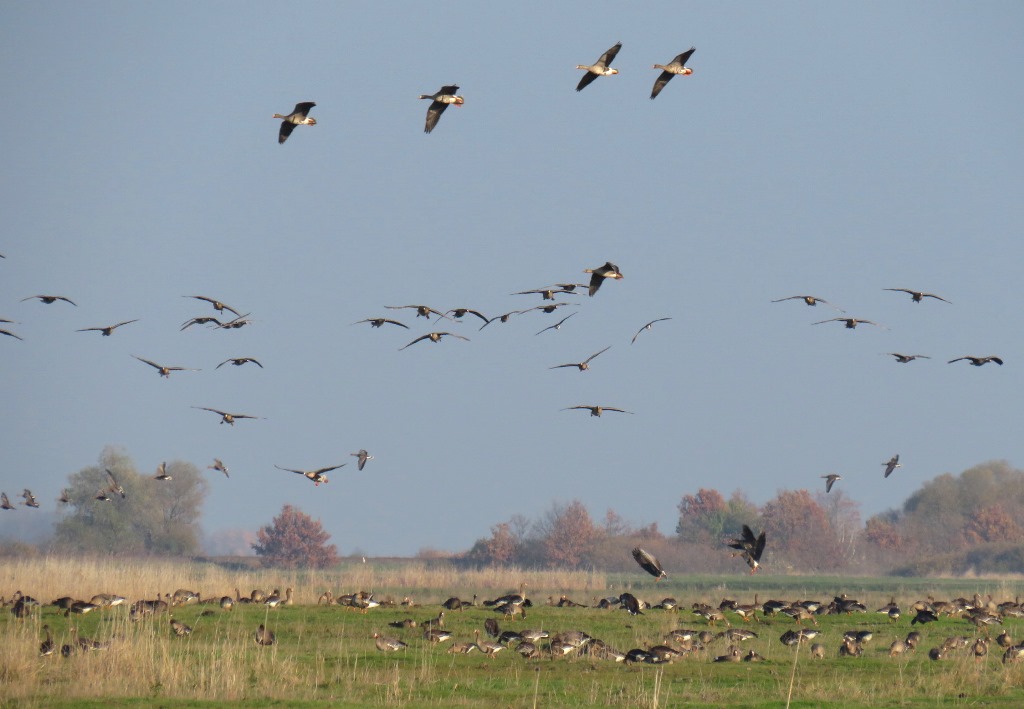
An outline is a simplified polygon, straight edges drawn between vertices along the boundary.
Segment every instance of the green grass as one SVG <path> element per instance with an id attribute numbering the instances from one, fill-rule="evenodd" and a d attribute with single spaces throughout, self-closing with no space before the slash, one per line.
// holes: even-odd
<path id="1" fill-rule="evenodd" d="M 534 707 L 553 707 L 778 707 L 786 704 L 795 653 L 777 638 L 794 623 L 781 617 L 747 625 L 732 616 L 731 623 L 754 629 L 761 637 L 746 645 L 768 658 L 763 664 L 712 663 L 713 656 L 725 653 L 725 640 L 716 641 L 707 651 L 666 665 L 624 665 L 580 656 L 526 661 L 511 651 L 500 652 L 493 660 L 476 653 L 466 656 L 446 653 L 449 643 L 430 647 L 418 629 L 397 630 L 386 623 L 408 617 L 421 621 L 436 615 L 449 592 L 420 584 L 415 589 L 390 587 L 377 595 L 412 596 L 430 604 L 408 608 L 377 608 L 365 614 L 337 607 L 298 605 L 277 610 L 239 606 L 229 614 L 212 605 L 213 615 L 202 618 L 203 606 L 175 608 L 175 617 L 195 628 L 189 638 L 173 637 L 166 615 L 138 623 L 128 622 L 125 608 L 66 618 L 51 607 L 26 622 L 5 613 L 0 618 L 0 705 L 52 707 L 69 706 L 223 706 L 456 707 Z M 928 659 L 927 650 L 953 635 L 975 636 L 975 628 L 962 619 L 946 619 L 920 628 L 925 638 L 916 655 L 888 658 L 888 643 L 908 633 L 910 613 L 894 625 L 880 614 L 819 618 L 827 659 L 812 661 L 806 648 L 800 650 L 792 689 L 792 707 L 923 707 L 981 705 L 992 707 L 1024 706 L 1024 666 L 1003 666 L 997 645 L 980 663 L 966 652 L 938 663 Z M 716 604 L 724 596 L 751 602 L 756 591 L 762 601 L 770 597 L 828 599 L 841 589 L 868 602 L 872 610 L 894 594 L 905 607 L 929 593 L 943 598 L 992 592 L 997 601 L 1014 595 L 1013 585 L 976 581 L 948 582 L 914 579 L 859 579 L 712 577 L 656 585 L 633 577 L 609 578 L 610 589 L 624 590 L 628 578 L 634 594 L 653 602 L 672 594 L 687 606 L 698 599 Z M 527 620 L 499 621 L 503 628 L 581 629 L 621 650 L 661 643 L 669 630 L 681 627 L 703 629 L 706 623 L 688 611 L 650 611 L 633 619 L 623 611 L 537 606 L 529 610 Z M 37 657 L 43 622 L 49 624 L 58 643 L 67 642 L 72 622 L 85 637 L 112 641 L 111 649 L 64 657 Z M 481 608 L 446 614 L 446 627 L 465 643 L 493 612 Z M 862 658 L 839 658 L 838 650 L 844 630 L 869 628 L 876 634 Z M 377 652 L 372 637 L 374 631 L 403 638 L 411 647 L 402 653 Z M 263 622 L 277 634 L 278 644 L 271 648 L 256 647 L 251 634 Z M 1024 620 L 1009 619 L 1004 628 L 1024 641 Z M 537 589 L 536 601 L 560 592 Z M 575 600 L 589 604 L 591 598 L 569 592 Z"/>

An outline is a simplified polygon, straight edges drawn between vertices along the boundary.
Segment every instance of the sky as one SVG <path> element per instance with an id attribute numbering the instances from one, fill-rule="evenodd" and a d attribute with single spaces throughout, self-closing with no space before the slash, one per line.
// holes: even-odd
<path id="1" fill-rule="evenodd" d="M 147 473 L 164 460 L 228 464 L 231 479 L 211 471 L 202 525 L 211 538 L 259 528 L 290 503 L 321 520 L 342 554 L 410 555 L 424 548 L 461 551 L 514 514 L 538 518 L 554 504 L 580 499 L 597 519 L 611 508 L 627 520 L 673 532 L 680 498 L 705 486 L 763 503 L 783 489 L 820 489 L 829 472 L 866 517 L 898 505 L 928 480 L 998 458 L 1024 466 L 1020 416 L 1024 346 L 1018 290 L 1024 217 L 1024 90 L 1018 59 L 1024 7 L 1014 2 L 958 3 L 593 3 L 6 3 L 0 9 L 0 88 L 9 126 L 3 137 L 0 314 L 24 341 L 0 337 L 0 488 L 12 496 L 29 486 L 44 508 L 0 514 L 0 538 L 22 538 L 51 516 L 66 480 L 115 445 Z M 488 317 L 541 304 L 540 296 L 511 293 L 589 278 L 583 269 L 615 262 L 625 277 L 548 315 L 534 310 L 478 331 L 480 321 L 428 323 L 399 305 L 478 309 Z M 218 298 L 252 319 L 240 330 L 179 329 L 188 318 L 218 314 L 190 294 Z M 425 136 L 426 95 L 454 82 L 465 100 Z M 314 101 L 316 122 L 278 145 L 276 119 L 300 101 Z M 661 64 L 693 45 L 692 75 L 674 78 L 653 102 L 648 97 Z M 581 70 L 619 40 L 618 73 L 575 92 Z M 772 299 L 811 294 L 880 325 L 846 330 L 828 307 Z M 307 469 L 342 464 L 321 487 L 273 466 Z M 260 416 L 228 427 L 195 405 Z M 131 355 L 190 369 L 164 379 Z M 946 363 L 962 355 L 999 355 L 1005 366 Z M 470 341 L 449 338 L 398 348 L 433 329 L 456 332 Z M 585 403 L 624 408 L 598 418 L 565 408 Z M 74 330 L 138 318 L 109 337 Z M 410 330 L 350 323 L 383 315 L 403 321 Z M 581 360 L 610 345 L 586 372 L 549 366 Z M 67 295 L 78 307 L 20 300 L 37 294 Z M 910 288 L 943 296 L 920 303 L 886 288 Z M 880 465 L 898 452 L 904 465 L 886 480 Z M 350 453 L 363 448 L 375 456 L 360 474 Z M 215 366 L 243 355 L 265 366 Z M 932 356 L 898 365 L 888 352 Z M 575 311 L 561 329 L 534 334 Z M 629 342 L 644 322 L 665 320 Z"/>

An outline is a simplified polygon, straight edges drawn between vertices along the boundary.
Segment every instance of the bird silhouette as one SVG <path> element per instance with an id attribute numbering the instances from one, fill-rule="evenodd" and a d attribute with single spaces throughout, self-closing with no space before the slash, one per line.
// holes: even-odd
<path id="1" fill-rule="evenodd" d="M 635 547 L 632 551 L 632 556 L 641 567 L 650 574 L 655 577 L 655 582 L 668 576 L 656 557 L 640 547 Z"/>
<path id="2" fill-rule="evenodd" d="M 463 106 L 464 102 L 464 97 L 456 95 L 459 89 L 458 85 L 446 85 L 434 94 L 428 95 L 420 95 L 418 99 L 428 99 L 433 100 L 427 110 L 424 132 L 428 134 L 435 128 L 441 116 L 449 105 Z"/>
<path id="3" fill-rule="evenodd" d="M 882 290 L 890 291 L 903 292 L 911 295 L 913 302 L 917 303 L 921 302 L 923 298 L 931 298 L 952 304 L 951 302 L 935 294 L 902 288 L 886 288 Z"/>
<path id="4" fill-rule="evenodd" d="M 232 313 L 236 316 L 240 316 L 240 312 L 219 300 L 210 297 L 199 295 L 183 296 L 183 297 L 201 300 L 210 303 L 217 312 L 222 313 L 226 310 Z"/>
<path id="5" fill-rule="evenodd" d="M 306 125 L 310 126 L 318 124 L 316 120 L 308 115 L 309 111 L 316 106 L 316 102 L 300 102 L 295 105 L 292 113 L 285 115 L 275 113 L 272 118 L 283 119 L 279 132 L 278 143 L 283 145 L 297 125 Z"/>
<path id="6" fill-rule="evenodd" d="M 450 319 L 444 314 L 437 310 L 425 305 L 405 305 L 403 306 L 384 306 L 388 309 L 412 309 L 416 310 L 416 317 L 423 317 L 429 319 L 435 314 L 441 318 Z"/>
<path id="7" fill-rule="evenodd" d="M 226 423 L 230 425 L 234 425 L 234 422 L 239 419 L 260 419 L 261 417 L 243 414 L 225 412 L 223 411 L 208 407 L 191 406 L 193 408 L 212 412 L 221 416 L 221 424 Z"/>
<path id="8" fill-rule="evenodd" d="M 167 366 L 161 365 L 149 360 L 133 355 L 132 356 L 136 359 L 157 369 L 160 376 L 168 379 L 170 374 L 173 371 L 201 371 L 201 370 L 176 366 Z"/>
<path id="9" fill-rule="evenodd" d="M 871 324 L 880 327 L 884 327 L 872 321 L 868 320 L 853 318 L 847 318 L 838 317 L 813 323 L 811 324 L 815 325 L 836 321 L 845 323 L 845 327 L 848 329 L 855 329 L 860 324 Z"/>
<path id="10" fill-rule="evenodd" d="M 987 356 L 983 357 L 973 356 L 964 356 L 949 361 L 948 363 L 952 363 L 963 360 L 968 360 L 971 365 L 979 367 L 989 362 L 993 362 L 1001 366 L 1003 365 L 1003 360 L 996 356 Z"/>
<path id="11" fill-rule="evenodd" d="M 760 535 L 755 535 L 749 526 L 745 524 L 742 527 L 741 536 L 726 544 L 730 547 L 739 550 L 739 551 L 732 556 L 741 556 L 751 569 L 751 574 L 755 573 L 760 566 L 759 561 L 763 553 L 766 542 L 766 534 L 762 531 Z"/>
<path id="12" fill-rule="evenodd" d="M 0 509 L 4 510 L 8 510 L 12 511 L 17 509 L 10 504 L 8 497 L 5 492 L 0 492 Z"/>
<path id="13" fill-rule="evenodd" d="M 884 476 L 886 478 L 890 476 L 892 472 L 894 472 L 896 468 L 902 467 L 902 465 L 899 461 L 900 457 L 899 454 L 895 454 L 888 462 L 881 464 L 885 467 Z"/>
<path id="14" fill-rule="evenodd" d="M 578 363 L 570 363 L 557 365 L 549 368 L 550 369 L 572 367 L 576 367 L 581 372 L 589 369 L 589 362 L 601 354 L 611 348 L 609 346 L 592 355 L 583 361 Z"/>
<path id="15" fill-rule="evenodd" d="M 105 492 L 118 493 L 122 498 L 126 498 L 126 493 L 124 489 L 117 480 L 113 473 L 109 468 L 105 468 L 105 470 L 109 484 L 109 486 Z"/>
<path id="16" fill-rule="evenodd" d="M 596 63 L 592 65 L 577 65 L 576 68 L 587 71 L 580 80 L 576 89 L 577 92 L 581 91 L 599 76 L 606 76 L 618 74 L 618 70 L 609 66 L 614 59 L 621 48 L 621 42 L 619 42 L 602 54 Z"/>
<path id="17" fill-rule="evenodd" d="M 633 412 L 627 411 L 619 408 L 597 405 L 575 405 L 577 406 L 567 407 L 562 409 L 563 411 L 572 410 L 589 410 L 591 416 L 601 417 L 604 412 L 619 412 L 629 414 L 633 414 Z"/>
<path id="18" fill-rule="evenodd" d="M 917 354 L 909 355 L 895 352 L 885 353 L 892 356 L 898 361 L 896 362 L 903 363 L 907 363 L 920 358 L 927 359 L 931 359 L 931 357 Z"/>
<path id="19" fill-rule="evenodd" d="M 59 300 L 67 302 L 77 307 L 77 304 L 67 297 L 63 296 L 45 295 L 34 295 L 21 299 L 21 303 L 33 299 L 37 299 L 46 304 L 52 304 Z"/>
<path id="20" fill-rule="evenodd" d="M 6 329 L 0 329 L 0 334 L 8 336 L 20 340 L 25 340 L 22 337 Z"/>
<path id="21" fill-rule="evenodd" d="M 358 470 L 361 471 L 363 470 L 365 466 L 367 461 L 375 458 L 364 449 L 362 449 L 355 453 L 349 454 L 358 458 L 357 462 Z"/>
<path id="22" fill-rule="evenodd" d="M 342 464 L 330 467 L 326 467 L 315 470 L 307 471 L 296 469 L 290 469 L 275 465 L 279 470 L 290 472 L 304 476 L 314 482 L 315 486 L 319 486 L 320 484 L 329 482 L 326 473 L 338 469 L 348 464 Z"/>
<path id="23" fill-rule="evenodd" d="M 633 337 L 630 344 L 634 344 L 638 336 L 643 332 L 652 329 L 653 324 L 663 321 L 671 320 L 671 317 L 663 317 L 651 321 L 641 327 Z"/>
<path id="24" fill-rule="evenodd" d="M 101 332 L 103 336 L 110 336 L 115 329 L 127 324 L 133 323 L 139 321 L 136 319 L 125 321 L 123 321 L 113 325 L 98 327 L 92 327 L 76 330 L 77 332 L 96 331 Z"/>
<path id="25" fill-rule="evenodd" d="M 193 325 L 198 325 L 213 324 L 220 328 L 223 324 L 220 320 L 215 317 L 209 316 L 201 316 L 192 318 L 181 325 L 180 330 L 181 331 L 188 328 Z"/>
<path id="26" fill-rule="evenodd" d="M 541 334 L 546 331 L 552 329 L 556 330 L 560 330 L 561 325 L 576 314 L 579 312 L 570 313 L 570 314 L 558 322 L 543 329 L 535 334 L 535 336 Z"/>
<path id="27" fill-rule="evenodd" d="M 249 363 L 253 363 L 262 368 L 264 367 L 260 362 L 253 358 L 249 357 L 241 357 L 237 358 L 230 358 L 218 364 L 215 368 L 219 368 L 225 364 L 230 363 L 235 366 L 240 366 Z"/>
<path id="28" fill-rule="evenodd" d="M 685 66 L 685 65 L 695 51 L 695 47 L 691 47 L 690 49 L 678 55 L 670 62 L 666 65 L 655 64 L 651 68 L 663 70 L 654 84 L 650 98 L 655 99 L 668 82 L 676 75 L 691 75 L 693 70 Z"/>
<path id="29" fill-rule="evenodd" d="M 592 275 L 590 280 L 588 293 L 590 297 L 594 296 L 603 283 L 605 279 L 622 279 L 623 277 L 618 266 L 608 261 L 602 266 L 592 269 L 585 269 L 583 273 L 591 273 Z"/>
<path id="30" fill-rule="evenodd" d="M 830 492 L 835 482 L 842 479 L 842 476 L 837 474 L 826 474 L 828 475 L 819 476 L 826 480 L 826 493 Z"/>
<path id="31" fill-rule="evenodd" d="M 367 322 L 370 323 L 372 328 L 379 328 L 386 323 L 396 325 L 409 330 L 408 326 L 398 321 L 386 318 L 370 318 L 351 323 L 353 325 Z"/>
<path id="32" fill-rule="evenodd" d="M 460 335 L 448 332 L 431 332 L 415 339 L 399 349 L 399 351 L 403 350 L 418 342 L 428 339 L 436 343 L 446 336 L 454 337 L 462 340 L 469 341 L 469 339 Z"/>
<path id="33" fill-rule="evenodd" d="M 162 462 L 158 467 L 155 477 L 156 480 L 165 481 L 169 481 L 173 480 L 172 476 L 167 473 L 166 462 Z"/>
<path id="34" fill-rule="evenodd" d="M 207 466 L 207 469 L 211 469 L 222 472 L 225 476 L 229 478 L 229 474 L 227 466 L 218 458 L 214 458 L 214 464 L 210 466 Z"/>
<path id="35" fill-rule="evenodd" d="M 845 312 L 845 311 L 830 303 L 824 299 L 809 295 L 796 295 L 770 301 L 773 303 L 777 303 L 792 300 L 802 300 L 807 306 L 815 306 L 819 303 L 824 304 L 840 312 Z"/>

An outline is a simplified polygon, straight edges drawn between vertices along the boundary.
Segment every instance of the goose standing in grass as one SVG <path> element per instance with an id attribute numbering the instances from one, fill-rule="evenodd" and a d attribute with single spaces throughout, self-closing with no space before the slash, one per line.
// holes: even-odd
<path id="1" fill-rule="evenodd" d="M 976 356 L 964 356 L 949 361 L 950 364 L 959 361 L 965 360 L 969 361 L 971 365 L 978 367 L 982 366 L 990 362 L 993 362 L 1001 366 L 1003 365 L 1003 360 L 997 356 L 986 356 L 982 357 Z"/>
<path id="2" fill-rule="evenodd" d="M 24 500 L 24 505 L 31 508 L 38 508 L 40 506 L 35 497 L 30 490 L 26 488 L 23 491 L 22 496 Z"/>
<path id="3" fill-rule="evenodd" d="M 646 331 L 651 330 L 653 325 L 658 322 L 670 320 L 673 319 L 670 317 L 663 317 L 651 321 L 641 327 L 633 337 L 630 344 L 634 344 L 637 338 L 642 332 Z"/>
<path id="4" fill-rule="evenodd" d="M 139 321 L 136 319 L 123 321 L 113 325 L 97 327 L 92 327 L 75 330 L 78 332 L 97 331 L 101 332 L 103 336 L 110 336 L 114 330 L 124 325 L 125 325 Z"/>
<path id="5" fill-rule="evenodd" d="M 317 124 L 317 120 L 307 115 L 309 112 L 317 103 L 309 101 L 297 103 L 291 114 L 285 115 L 274 113 L 273 118 L 278 119 L 282 119 L 282 123 L 280 127 L 278 139 L 279 144 L 284 144 L 296 126 L 301 125 L 311 126 Z"/>
<path id="6" fill-rule="evenodd" d="M 375 641 L 375 645 L 380 652 L 393 652 L 406 649 L 408 645 L 400 640 L 390 637 L 383 636 L 378 633 L 374 633 L 373 637 Z"/>
<path id="7" fill-rule="evenodd" d="M 363 470 L 367 462 L 374 459 L 374 456 L 370 455 L 365 449 L 360 449 L 358 452 L 349 454 L 356 457 L 357 457 L 357 467 L 359 471 Z"/>
<path id="8" fill-rule="evenodd" d="M 885 467 L 884 474 L 885 479 L 888 477 L 898 468 L 903 466 L 899 461 L 900 457 L 898 453 L 887 461 L 881 465 Z"/>
<path id="9" fill-rule="evenodd" d="M 179 637 L 189 636 L 192 632 L 192 628 L 186 624 L 175 619 L 174 618 L 172 613 L 169 617 L 169 621 L 172 632 Z"/>
<path id="10" fill-rule="evenodd" d="M 52 639 L 49 626 L 45 624 L 43 624 L 42 629 L 46 636 L 40 645 L 39 652 L 40 656 L 48 656 L 53 654 L 56 648 L 55 644 Z"/>
<path id="11" fill-rule="evenodd" d="M 820 477 L 826 480 L 826 493 L 830 492 L 835 482 L 842 479 L 842 476 L 838 474 L 827 474 Z"/>
<path id="12" fill-rule="evenodd" d="M 44 295 L 34 295 L 21 299 L 21 303 L 32 299 L 36 299 L 45 304 L 52 304 L 59 300 L 64 301 L 76 307 L 78 305 L 69 298 L 64 296 Z"/>
<path id="13" fill-rule="evenodd" d="M 229 478 L 229 472 L 227 466 L 218 458 L 214 458 L 214 464 L 210 466 L 207 466 L 207 469 L 212 469 L 223 473 L 225 477 Z"/>
<path id="14" fill-rule="evenodd" d="M 608 346 L 579 363 L 560 364 L 549 368 L 550 369 L 573 367 L 578 368 L 578 370 L 582 372 L 588 370 L 590 361 L 611 348 Z"/>
<path id="15" fill-rule="evenodd" d="M 326 467 L 315 470 L 307 471 L 296 469 L 290 469 L 275 465 L 275 467 L 280 470 L 305 476 L 317 486 L 322 483 L 328 483 L 329 481 L 325 473 L 338 469 L 348 464 L 343 464 L 336 466 Z"/>
<path id="16" fill-rule="evenodd" d="M 433 101 L 428 108 L 425 124 L 424 132 L 428 134 L 435 128 L 442 114 L 449 105 L 463 106 L 464 102 L 464 97 L 456 95 L 459 89 L 458 85 L 446 85 L 432 95 L 420 95 L 418 99 L 429 99 Z"/>
<path id="17" fill-rule="evenodd" d="M 273 646 L 276 642 L 276 635 L 262 624 L 261 623 L 255 632 L 254 637 L 256 644 L 262 646 Z"/>
<path id="18" fill-rule="evenodd" d="M 951 302 L 935 294 L 903 288 L 887 288 L 883 289 L 887 291 L 904 292 L 912 296 L 912 302 L 921 303 L 923 298 L 932 298 L 951 304 Z"/>
<path id="19" fill-rule="evenodd" d="M 620 41 L 612 47 L 602 54 L 596 63 L 592 65 L 576 65 L 577 69 L 585 70 L 586 72 L 580 80 L 576 89 L 577 92 L 581 91 L 600 76 L 608 76 L 618 74 L 618 70 L 609 66 L 614 60 L 622 45 Z"/>
<path id="20" fill-rule="evenodd" d="M 606 279 L 618 280 L 624 278 L 618 266 L 609 261 L 603 265 L 593 269 L 585 269 L 583 273 L 592 273 L 588 290 L 588 296 L 593 297 Z"/>
<path id="21" fill-rule="evenodd" d="M 662 70 L 653 87 L 650 99 L 655 99 L 667 83 L 676 75 L 689 75 L 693 73 L 691 69 L 685 66 L 687 62 L 695 51 L 695 47 L 691 47 L 690 49 L 678 55 L 670 62 L 666 65 L 656 64 L 651 68 Z"/>
<path id="22" fill-rule="evenodd" d="M 667 574 L 656 557 L 640 547 L 635 547 L 631 553 L 636 562 L 648 573 L 655 577 L 656 582 L 663 578 L 667 578 Z"/>
<path id="23" fill-rule="evenodd" d="M 220 424 L 226 423 L 233 426 L 236 420 L 243 419 L 260 419 L 261 417 L 250 415 L 227 412 L 208 407 L 191 406 L 191 408 L 213 412 L 221 416 Z"/>

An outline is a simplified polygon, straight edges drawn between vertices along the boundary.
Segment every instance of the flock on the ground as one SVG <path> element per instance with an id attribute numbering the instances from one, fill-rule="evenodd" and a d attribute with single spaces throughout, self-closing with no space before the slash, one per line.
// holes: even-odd
<path id="1" fill-rule="evenodd" d="M 525 628 L 535 606 L 526 594 L 524 582 L 518 591 L 480 602 L 451 597 L 439 604 L 440 611 L 425 619 L 413 599 L 377 601 L 371 593 L 361 591 L 335 596 L 329 589 L 320 595 L 317 606 L 335 606 L 364 613 L 380 608 L 403 612 L 388 622 L 389 633 L 372 632 L 373 647 L 382 652 L 399 652 L 420 641 L 426 648 L 447 644 L 449 654 L 479 653 L 493 659 L 506 649 L 527 659 L 581 656 L 615 662 L 661 664 L 688 657 L 714 662 L 762 662 L 766 658 L 754 649 L 742 650 L 763 635 L 779 629 L 779 624 L 794 623 L 777 638 L 784 645 L 796 648 L 807 645 L 810 657 L 818 659 L 831 655 L 817 620 L 824 615 L 855 617 L 869 613 L 869 607 L 844 593 L 827 602 L 807 600 L 759 602 L 756 594 L 751 604 L 723 598 L 716 606 L 700 601 L 691 604 L 689 613 L 704 620 L 702 627 L 675 627 L 657 642 L 623 651 L 582 629 L 566 627 L 574 609 L 593 609 L 609 612 L 623 611 L 632 617 L 663 613 L 686 614 L 685 606 L 670 596 L 652 604 L 628 592 L 594 600 L 591 604 L 578 603 L 565 595 L 548 597 L 546 605 L 558 613 L 557 620 L 547 612 L 551 627 Z M 1024 617 L 1020 598 L 999 602 L 976 594 L 970 599 L 937 600 L 932 597 L 915 601 L 905 616 L 895 598 L 873 612 L 886 616 L 886 635 L 894 635 L 886 653 L 894 658 L 915 652 L 925 639 L 919 629 L 942 618 L 959 619 L 974 627 L 974 635 L 951 635 L 927 650 L 928 658 L 936 661 L 966 654 L 980 660 L 988 655 L 994 629 L 1008 619 Z M 52 606 L 65 617 L 127 608 L 129 620 L 135 622 L 166 618 L 165 632 L 183 638 L 200 631 L 176 618 L 174 613 L 192 605 L 202 608 L 199 618 L 243 608 L 278 609 L 295 605 L 293 589 L 268 593 L 257 588 L 244 597 L 236 587 L 234 594 L 204 598 L 197 592 L 184 589 L 129 604 L 122 595 L 99 593 L 86 602 L 66 595 L 44 605 L 19 591 L 8 601 L 0 597 L 0 602 L 19 621 L 42 615 Z M 48 622 L 40 627 L 45 636 L 38 649 L 41 656 L 64 655 L 110 649 L 124 639 L 116 636 L 101 640 L 85 637 L 71 623 L 68 642 L 55 642 Z M 834 652 L 837 657 L 861 657 L 882 630 L 864 627 L 844 631 Z M 1024 661 L 1024 647 L 1004 627 L 995 639 L 1005 665 Z M 250 636 L 258 647 L 277 644 L 277 634 L 266 625 L 267 615 Z M 462 637 L 446 628 L 446 613 L 473 614 L 471 637 L 461 614 Z M 909 632 L 904 637 L 899 624 L 910 616 Z M 742 627 L 731 627 L 737 619 Z"/>

